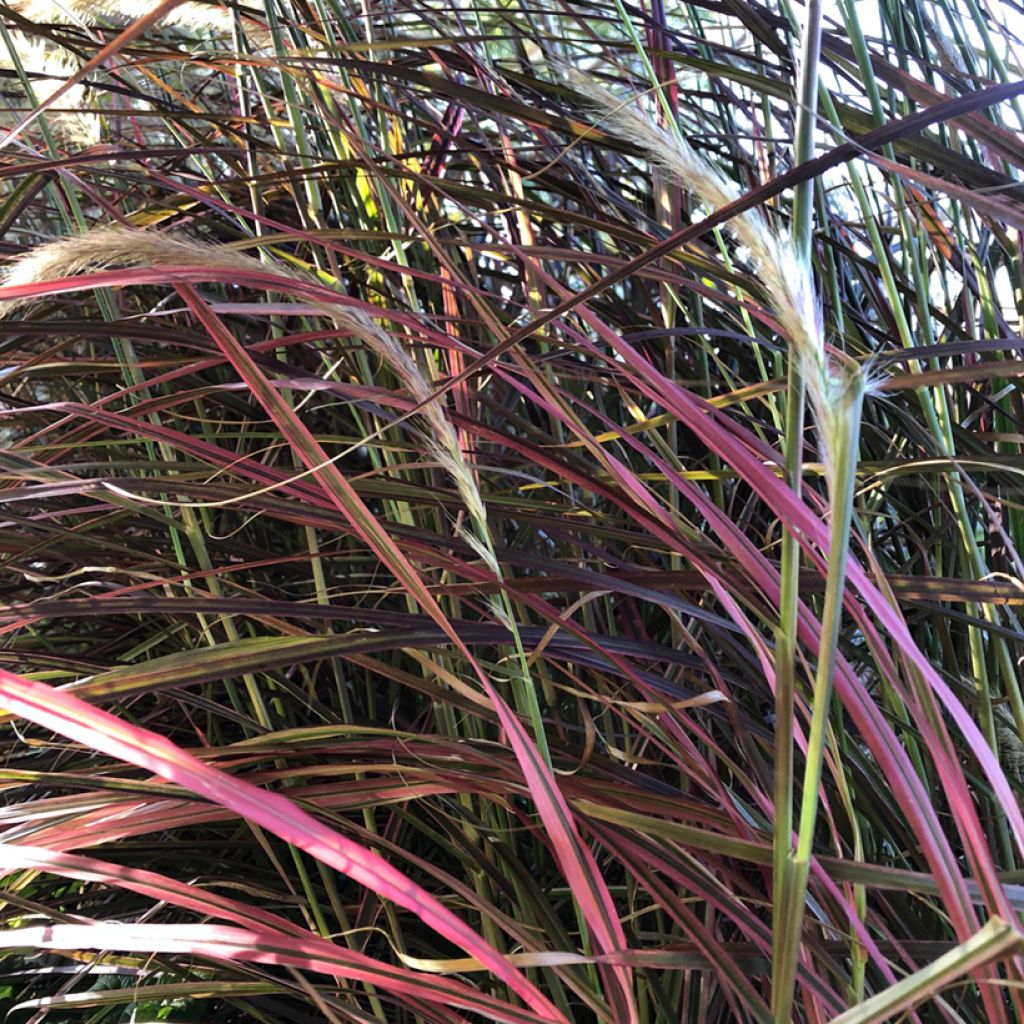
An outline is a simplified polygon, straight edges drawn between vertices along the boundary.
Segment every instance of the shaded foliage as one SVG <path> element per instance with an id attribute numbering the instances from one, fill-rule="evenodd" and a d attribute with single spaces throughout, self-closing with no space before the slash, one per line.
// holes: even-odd
<path id="1" fill-rule="evenodd" d="M 772 1021 L 773 950 L 786 937 L 799 949 L 793 1019 L 822 1022 L 863 1003 L 866 1021 L 896 1011 L 899 979 L 924 970 L 910 1000 L 916 1021 L 1023 1020 L 1016 925 L 1024 900 L 1021 810 L 1024 504 L 1021 500 L 1024 162 L 1017 6 L 845 0 L 824 9 L 813 154 L 794 155 L 803 11 L 784 3 L 449 5 L 411 0 L 364 6 L 325 0 L 167 5 L 166 20 L 141 21 L 157 4 L 4 4 L 0 242 L 10 265 L 38 245 L 110 224 L 148 233 L 146 257 L 54 262 L 1 286 L 0 369 L 0 697 L 2 737 L 0 1000 L 9 1020 L 442 1021 L 536 1017 L 577 1022 Z M 756 208 L 783 237 L 801 181 L 812 206 L 811 258 L 828 354 L 877 377 L 861 413 L 847 557 L 834 670 L 806 900 L 787 907 L 779 885 L 778 764 L 790 745 L 797 812 L 828 598 L 829 527 L 845 506 L 826 481 L 816 418 L 787 427 L 791 344 L 777 291 L 725 225 L 734 210 Z M 599 84 L 659 131 L 678 131 L 741 197 L 718 215 L 592 105 Z M 396 873 L 358 876 L 318 844 L 372 851 Z M 787 630 L 793 631 L 792 729 L 778 714 Z M 116 721 L 20 680 L 63 688 Z M 286 800 L 313 820 L 308 835 L 289 827 Z M 265 809 L 242 781 L 276 793 Z M 217 249 L 174 250 L 171 236 Z M 786 588 L 800 597 L 788 627 Z"/>

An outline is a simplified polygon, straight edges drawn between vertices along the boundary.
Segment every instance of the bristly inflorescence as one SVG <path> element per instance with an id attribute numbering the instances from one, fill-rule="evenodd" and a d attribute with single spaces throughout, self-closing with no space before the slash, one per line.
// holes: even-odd
<path id="1" fill-rule="evenodd" d="M 79 70 L 81 64 L 72 53 L 55 41 L 12 29 L 7 34 L 9 47 L 14 49 L 22 70 L 25 74 L 32 97 L 36 102 L 43 102 L 66 83 L 67 79 Z M 87 106 L 87 90 L 83 84 L 75 84 L 60 97 L 59 110 L 47 112 L 47 123 L 62 140 L 84 146 L 95 144 L 100 139 L 101 125 L 99 115 L 82 109 Z M 5 128 L 13 128 L 27 111 L 27 104 L 25 110 L 7 112 L 3 120 Z M 0 46 L 0 68 L 12 69 L 16 67 L 13 56 Z"/>
<path id="2" fill-rule="evenodd" d="M 156 0 L 144 0 L 134 3 L 129 0 L 13 0 L 12 7 L 24 17 L 36 23 L 49 24 L 66 24 L 92 27 L 104 20 L 127 23 L 134 21 L 156 7 Z M 231 31 L 234 17 L 230 9 L 215 4 L 186 1 L 169 11 L 162 20 L 164 24 L 192 30 L 226 33 Z M 258 5 L 248 2 L 249 7 Z"/>
<path id="3" fill-rule="evenodd" d="M 819 433 L 821 456 L 831 481 L 834 464 L 853 417 L 859 418 L 863 398 L 878 386 L 873 375 L 853 359 L 827 352 L 820 308 L 809 262 L 797 252 L 787 232 L 773 226 L 759 208 L 739 213 L 724 226 L 747 251 L 781 329 L 799 363 Z M 573 69 L 561 69 L 586 103 L 601 115 L 600 127 L 640 150 L 653 163 L 667 172 L 686 190 L 714 211 L 741 197 L 741 190 L 700 154 L 677 132 L 663 127 L 642 115 L 631 101 L 624 101 L 598 84 L 591 76 Z"/>
<path id="4" fill-rule="evenodd" d="M 105 269 L 135 267 L 192 266 L 273 275 L 281 279 L 281 291 L 287 291 L 290 282 L 317 284 L 312 278 L 280 263 L 268 264 L 228 248 L 206 244 L 170 234 L 108 226 L 34 247 L 8 264 L 0 281 L 1 286 L 15 286 L 63 279 Z M 428 428 L 424 432 L 426 452 L 451 476 L 473 522 L 482 523 L 486 514 L 479 490 L 459 444 L 458 436 L 425 374 L 407 349 L 364 312 L 340 301 L 316 301 L 311 305 L 340 330 L 353 336 L 389 366 L 417 404 Z M 36 299 L 27 297 L 0 301 L 0 319 Z"/>
<path id="5" fill-rule="evenodd" d="M 265 0 L 249 0 L 234 11 L 230 5 L 186 0 L 164 13 L 159 22 L 160 28 L 177 30 L 195 37 L 206 37 L 217 41 L 231 40 L 237 23 L 236 17 L 241 17 L 249 49 L 256 52 L 273 49 L 274 42 L 271 34 L 262 23 L 255 19 L 266 10 Z M 70 25 L 82 29 L 94 29 L 108 24 L 127 25 L 152 12 L 159 5 L 157 0 L 22 0 L 12 0 L 11 7 L 24 18 L 38 24 Z"/>

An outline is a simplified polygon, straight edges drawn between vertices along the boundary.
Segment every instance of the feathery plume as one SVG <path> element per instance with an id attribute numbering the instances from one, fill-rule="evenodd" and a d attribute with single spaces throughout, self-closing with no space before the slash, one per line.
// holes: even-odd
<path id="1" fill-rule="evenodd" d="M 136 20 L 156 7 L 157 0 L 134 2 L 127 0 L 13 0 L 12 7 L 26 18 L 39 23 L 71 24 L 83 27 L 93 27 L 106 21 L 126 23 Z M 164 18 L 162 24 L 198 32 L 211 31 L 217 34 L 227 34 L 232 30 L 233 18 L 231 11 L 213 4 L 186 2 L 171 10 Z M 248 5 L 259 6 L 251 0 Z"/>
<path id="2" fill-rule="evenodd" d="M 9 30 L 10 45 L 16 50 L 21 67 L 28 77 L 35 101 L 43 102 L 65 83 L 67 79 L 79 69 L 79 62 L 69 51 L 50 41 L 15 30 Z M 98 115 L 74 110 L 70 112 L 47 112 L 47 122 L 64 140 L 86 146 L 94 144 L 100 139 L 101 125 Z M 85 105 L 86 87 L 78 83 L 67 91 L 58 103 L 64 107 L 79 108 Z M 4 52 L 0 47 L 0 67 L 13 71 L 16 66 L 9 52 Z M 21 115 L 6 111 L 3 119 L 5 127 L 14 127 Z M 20 82 L 15 82 L 14 87 L 22 96 L 22 103 L 28 102 Z"/>
<path id="3" fill-rule="evenodd" d="M 312 278 L 282 264 L 267 265 L 237 251 L 163 233 L 108 226 L 40 245 L 13 260 L 5 269 L 0 285 L 11 286 L 63 279 L 115 267 L 151 267 L 184 265 L 275 274 L 282 279 L 282 291 L 286 291 L 288 281 L 318 284 Z M 415 401 L 422 406 L 421 414 L 427 422 L 426 440 L 429 453 L 452 478 L 472 520 L 479 525 L 485 522 L 485 511 L 481 495 L 461 449 L 455 429 L 443 411 L 426 376 L 408 351 L 388 332 L 379 327 L 367 313 L 339 303 L 315 302 L 313 306 L 339 329 L 353 335 L 389 366 Z M 0 301 L 0 319 L 33 300 L 33 298 Z"/>
<path id="4" fill-rule="evenodd" d="M 821 454 L 831 480 L 833 463 L 851 415 L 859 416 L 862 399 L 876 384 L 854 360 L 830 358 L 826 352 L 821 314 L 809 264 L 797 252 L 788 234 L 773 227 L 760 209 L 750 209 L 734 217 L 724 226 L 747 250 L 781 328 L 799 362 L 821 437 Z M 582 72 L 568 67 L 563 72 L 591 108 L 601 114 L 601 128 L 642 150 L 650 161 L 668 172 L 680 185 L 714 211 L 741 197 L 740 189 L 675 132 L 660 127 Z"/>

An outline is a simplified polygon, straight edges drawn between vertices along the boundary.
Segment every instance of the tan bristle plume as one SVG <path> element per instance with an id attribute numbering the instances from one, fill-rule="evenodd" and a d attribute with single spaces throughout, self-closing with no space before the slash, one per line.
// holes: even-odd
<path id="1" fill-rule="evenodd" d="M 69 24 L 92 27 L 106 22 L 125 23 L 137 20 L 157 7 L 159 0 L 143 0 L 139 3 L 128 0 L 13 0 L 11 6 L 24 17 L 38 23 Z M 205 31 L 220 34 L 231 32 L 234 16 L 231 11 L 217 5 L 187 2 L 172 9 L 162 20 L 161 24 L 201 32 Z M 261 4 L 249 2 L 246 6 L 257 7 Z"/>
<path id="2" fill-rule="evenodd" d="M 829 473 L 847 418 L 860 408 L 860 400 L 874 385 L 855 362 L 828 358 L 826 353 L 821 317 L 810 264 L 798 254 L 787 234 L 773 227 L 760 209 L 751 209 L 735 216 L 723 226 L 746 248 L 780 326 L 799 362 L 821 437 L 821 454 Z M 641 115 L 632 102 L 624 102 L 581 71 L 562 68 L 564 74 L 590 107 L 600 114 L 600 128 L 640 149 L 651 162 L 667 171 L 685 189 L 713 211 L 729 204 L 740 196 L 740 190 L 678 134 Z"/>
<path id="3" fill-rule="evenodd" d="M 115 226 L 109 226 L 37 246 L 8 263 L 0 285 L 11 286 L 65 279 L 101 269 L 184 265 L 273 274 L 281 278 L 281 291 L 287 292 L 289 282 L 316 283 L 312 278 L 280 263 L 270 265 L 225 247 L 213 246 L 182 237 Z M 460 447 L 456 431 L 446 416 L 426 376 L 406 349 L 366 313 L 338 302 L 320 301 L 312 305 L 341 330 L 357 338 L 389 366 L 418 405 L 427 425 L 427 446 L 429 454 L 449 473 L 474 521 L 482 521 L 485 514 L 481 496 Z M 0 302 L 0 318 L 35 300 L 24 298 Z"/>
<path id="4" fill-rule="evenodd" d="M 39 103 L 43 102 L 64 85 L 68 78 L 80 69 L 79 62 L 70 52 L 53 42 L 15 30 L 9 30 L 8 35 L 23 70 L 28 77 L 34 100 Z M 99 116 L 75 109 L 86 105 L 86 88 L 77 83 L 64 93 L 57 105 L 68 111 L 51 111 L 46 114 L 47 124 L 64 140 L 87 146 L 99 141 L 101 127 Z M 13 128 L 27 111 L 27 95 L 25 111 L 4 113 L 4 127 Z M 0 67 L 14 70 L 15 64 L 11 55 L 0 46 Z"/>

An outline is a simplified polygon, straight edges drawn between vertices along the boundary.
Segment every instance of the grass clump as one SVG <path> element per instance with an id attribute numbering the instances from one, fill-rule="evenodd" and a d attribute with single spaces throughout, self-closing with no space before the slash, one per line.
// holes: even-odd
<path id="1" fill-rule="evenodd" d="M 405 1 L 373 9 L 324 0 L 126 5 L 23 2 L 4 7 L 0 408 L 0 729 L 0 1004 L 11 1022 L 92 1020 L 636 1022 L 1021 1021 L 1021 602 L 1022 285 L 1021 70 L 1013 4 L 699 5 L 448 6 Z"/>

